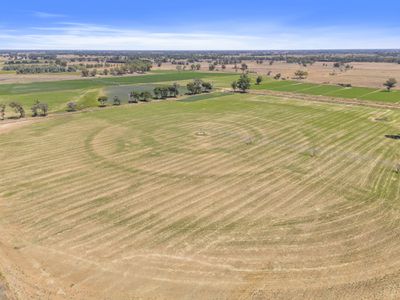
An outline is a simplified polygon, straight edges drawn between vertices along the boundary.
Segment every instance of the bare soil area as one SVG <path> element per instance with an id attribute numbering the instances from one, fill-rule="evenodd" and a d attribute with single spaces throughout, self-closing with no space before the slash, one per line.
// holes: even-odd
<path id="1" fill-rule="evenodd" d="M 319 62 L 310 66 L 304 67 L 297 64 L 288 64 L 284 62 L 274 62 L 271 66 L 269 63 L 257 64 L 253 61 L 244 61 L 249 67 L 249 71 L 258 73 L 265 76 L 271 70 L 271 77 L 280 72 L 284 78 L 293 78 L 294 72 L 300 69 L 309 71 L 309 75 L 305 82 L 335 84 L 343 83 L 355 86 L 380 88 L 384 88 L 382 84 L 390 77 L 395 77 L 400 83 L 400 64 L 388 63 L 357 63 L 359 62 L 350 63 L 354 68 L 346 71 L 341 71 L 337 68 L 333 68 L 333 63 L 331 62 L 326 66 Z M 154 69 L 169 70 L 175 70 L 176 66 L 169 63 L 165 63 L 159 68 Z M 201 63 L 201 70 L 208 70 L 209 63 Z M 227 65 L 226 72 L 234 72 L 233 65 Z M 220 66 L 216 67 L 221 70 Z M 190 69 L 190 65 L 186 67 Z M 399 85 L 396 89 L 400 89 Z M 336 75 L 330 75 L 334 73 Z"/>

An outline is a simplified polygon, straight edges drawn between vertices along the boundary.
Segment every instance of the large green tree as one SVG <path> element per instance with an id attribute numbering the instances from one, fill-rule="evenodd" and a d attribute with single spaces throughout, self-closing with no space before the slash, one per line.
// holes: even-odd
<path id="1" fill-rule="evenodd" d="M 244 93 L 247 92 L 248 88 L 249 90 L 251 86 L 251 81 L 250 77 L 246 74 L 242 74 L 237 82 L 237 87 L 240 91 Z"/>

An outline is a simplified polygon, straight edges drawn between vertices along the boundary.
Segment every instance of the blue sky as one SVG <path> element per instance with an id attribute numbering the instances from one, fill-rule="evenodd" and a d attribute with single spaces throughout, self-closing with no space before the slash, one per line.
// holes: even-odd
<path id="1" fill-rule="evenodd" d="M 166 1 L 129 1 L 119 0 L 109 1 L 75 0 L 61 1 L 21 0 L 17 2 L 7 1 L 2 2 L 2 16 L 0 20 L 0 49 L 95 49 L 126 50 L 170 50 L 285 49 L 335 49 L 400 48 L 400 1 L 321 0 L 241 1 L 187 1 L 174 0 Z"/>

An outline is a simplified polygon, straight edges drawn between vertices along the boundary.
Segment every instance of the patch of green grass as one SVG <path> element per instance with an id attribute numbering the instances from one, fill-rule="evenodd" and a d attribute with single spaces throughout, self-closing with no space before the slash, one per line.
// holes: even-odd
<path id="1" fill-rule="evenodd" d="M 284 80 L 280 81 L 273 81 L 269 80 L 264 82 L 259 85 L 253 85 L 252 88 L 254 89 L 261 90 L 265 89 L 272 90 L 282 90 L 283 87 L 292 85 L 296 83 L 297 82 L 292 81 L 288 81 Z"/>
<path id="2" fill-rule="evenodd" d="M 28 112 L 35 102 L 37 100 L 49 104 L 49 111 L 56 111 L 64 109 L 65 103 L 79 98 L 84 92 L 79 90 L 67 90 L 65 91 L 46 92 L 32 93 L 23 94 L 15 95 L 0 95 L 0 103 L 8 103 L 14 101 L 21 103 L 24 107 Z"/>
<path id="3" fill-rule="evenodd" d="M 393 103 L 395 103 L 400 102 L 400 91 L 396 90 L 391 91 L 389 92 L 385 90 L 381 90 L 361 97 L 361 99 L 386 102 Z"/>
<path id="4" fill-rule="evenodd" d="M 260 85 L 254 85 L 252 88 L 256 90 L 267 90 L 289 92 L 294 92 L 312 95 L 318 95 L 342 98 L 357 99 L 395 103 L 400 101 L 400 92 L 396 90 L 390 92 L 373 88 L 361 87 L 354 87 L 346 88 L 334 85 L 306 83 L 301 83 L 294 81 L 273 81 L 269 79 Z"/>
<path id="5" fill-rule="evenodd" d="M 373 92 L 377 90 L 372 88 L 354 87 L 350 87 L 352 88 L 345 88 L 335 91 L 327 93 L 324 95 L 334 96 L 332 97 L 349 98 L 359 98 L 365 95 Z"/>

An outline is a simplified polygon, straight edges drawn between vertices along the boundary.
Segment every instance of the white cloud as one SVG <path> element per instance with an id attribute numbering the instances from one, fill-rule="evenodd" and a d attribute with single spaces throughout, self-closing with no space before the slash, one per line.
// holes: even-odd
<path id="1" fill-rule="evenodd" d="M 33 16 L 37 17 L 38 18 L 62 18 L 66 17 L 66 15 L 53 13 L 43 12 L 39 11 L 35 11 L 34 13 L 33 11 Z"/>
<path id="2" fill-rule="evenodd" d="M 30 29 L 31 33 L 21 32 L 8 33 L 3 30 L 0 34 L 0 48 L 5 49 L 60 49 L 71 50 L 76 49 L 99 50 L 172 50 L 240 50 L 253 49 L 257 50 L 266 49 L 331 49 L 394 48 L 400 48 L 400 36 L 387 36 L 387 31 L 383 29 L 358 29 L 348 30 L 344 28 L 315 28 L 301 29 L 285 28 L 269 30 L 255 34 L 246 34 L 242 32 L 238 34 L 225 34 L 221 31 L 217 32 L 155 32 L 111 27 L 93 24 L 71 23 L 59 23 L 52 27 L 38 27 Z M 390 32 L 400 32 L 394 30 Z"/>

